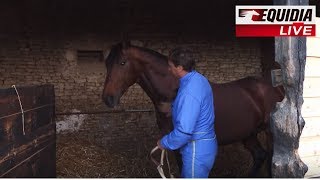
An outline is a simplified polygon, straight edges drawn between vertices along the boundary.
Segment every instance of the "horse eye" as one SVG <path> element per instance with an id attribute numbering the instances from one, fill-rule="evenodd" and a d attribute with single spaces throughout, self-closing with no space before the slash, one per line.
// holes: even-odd
<path id="1" fill-rule="evenodd" d="M 119 64 L 121 65 L 125 65 L 126 62 L 124 61 Z"/>

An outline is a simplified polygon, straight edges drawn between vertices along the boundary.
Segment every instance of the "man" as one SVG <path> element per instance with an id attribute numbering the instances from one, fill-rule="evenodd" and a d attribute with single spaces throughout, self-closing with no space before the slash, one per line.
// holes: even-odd
<path id="1" fill-rule="evenodd" d="M 201 74 L 194 70 L 195 62 L 191 52 L 186 49 L 177 48 L 171 52 L 168 59 L 169 67 L 173 74 L 180 79 L 180 86 L 176 97 L 172 104 L 172 110 L 174 130 L 158 141 L 158 146 L 162 149 L 174 150 L 179 149 L 182 156 L 182 169 L 181 176 L 185 178 L 201 178 L 208 177 L 214 163 L 217 152 L 217 142 L 214 127 L 214 115 L 213 94 L 212 89 L 207 79 Z"/>

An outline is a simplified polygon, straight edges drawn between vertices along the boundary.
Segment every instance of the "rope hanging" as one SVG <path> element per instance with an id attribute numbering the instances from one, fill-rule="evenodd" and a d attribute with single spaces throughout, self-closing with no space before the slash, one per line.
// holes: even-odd
<path id="1" fill-rule="evenodd" d="M 22 125 L 23 135 L 25 135 L 25 125 L 24 112 L 20 98 L 18 91 L 15 85 L 12 85 L 13 89 L 14 88 L 17 95 L 20 106 L 22 118 Z"/>

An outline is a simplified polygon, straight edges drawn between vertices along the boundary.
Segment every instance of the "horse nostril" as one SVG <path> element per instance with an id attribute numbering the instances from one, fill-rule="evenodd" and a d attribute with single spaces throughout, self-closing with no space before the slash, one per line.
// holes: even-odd
<path id="1" fill-rule="evenodd" d="M 103 99 L 105 103 L 108 107 L 113 108 L 115 105 L 114 101 L 114 97 L 112 96 L 107 96 L 103 97 Z"/>
<path id="2" fill-rule="evenodd" d="M 118 96 L 102 95 L 102 99 L 107 106 L 111 108 L 113 108 L 119 104 L 120 100 L 119 101 L 119 96 Z"/>

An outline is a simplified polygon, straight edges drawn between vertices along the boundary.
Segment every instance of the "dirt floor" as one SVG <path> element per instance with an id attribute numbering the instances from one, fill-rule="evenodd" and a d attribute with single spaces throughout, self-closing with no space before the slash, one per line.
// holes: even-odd
<path id="1" fill-rule="evenodd" d="M 57 140 L 57 177 L 62 178 L 124 178 L 144 177 L 142 178 L 160 177 L 155 166 L 148 157 L 149 152 L 153 148 L 153 144 L 138 144 L 139 148 L 138 153 L 135 153 L 123 151 L 124 152 L 111 151 L 105 147 L 101 147 L 91 142 L 84 137 L 80 137 L 75 134 L 68 134 L 66 135 L 58 135 Z M 218 156 L 216 160 L 215 165 L 209 177 L 246 177 L 252 165 L 252 159 L 248 151 L 244 149 L 241 144 L 233 144 L 231 145 L 219 147 Z M 179 174 L 175 162 L 174 157 L 170 156 L 171 165 L 176 175 Z"/>

